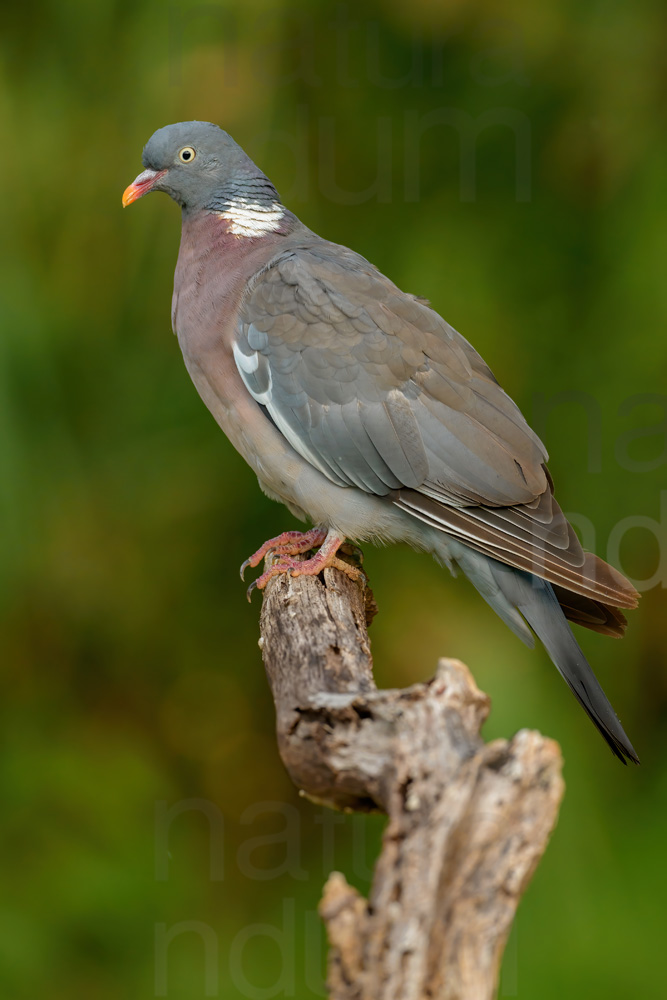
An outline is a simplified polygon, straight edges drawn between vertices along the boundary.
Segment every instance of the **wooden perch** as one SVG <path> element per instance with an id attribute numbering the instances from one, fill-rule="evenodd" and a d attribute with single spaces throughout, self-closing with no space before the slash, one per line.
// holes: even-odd
<path id="1" fill-rule="evenodd" d="M 331 1000 L 490 1000 L 495 996 L 502 953 L 519 900 L 543 852 L 556 819 L 563 788 L 559 746 L 535 732 L 522 730 L 512 739 L 484 744 L 478 732 L 489 711 L 489 698 L 478 690 L 468 669 L 460 661 L 441 659 L 434 679 L 402 690 L 376 690 L 366 626 L 374 609 L 372 594 L 337 570 L 326 569 L 322 578 L 280 576 L 267 585 L 261 616 L 261 649 L 276 707 L 278 747 L 291 778 L 304 794 L 321 803 L 348 810 L 381 810 L 389 816 L 368 902 L 337 872 L 329 877 L 319 909 L 330 939 L 328 986 Z"/>

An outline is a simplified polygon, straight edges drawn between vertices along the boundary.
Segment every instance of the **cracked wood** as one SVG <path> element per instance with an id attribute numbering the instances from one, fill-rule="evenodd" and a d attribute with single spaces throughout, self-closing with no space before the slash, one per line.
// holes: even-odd
<path id="1" fill-rule="evenodd" d="M 337 570 L 326 569 L 322 577 L 278 577 L 267 585 L 261 616 L 261 650 L 275 703 L 278 746 L 283 761 L 296 787 L 313 800 L 339 809 L 386 812 L 388 821 L 368 901 L 349 885 L 341 873 L 333 873 L 326 885 L 320 909 L 330 940 L 328 987 L 331 1000 L 490 1000 L 495 996 L 502 953 L 519 900 L 548 842 L 562 796 L 561 757 L 557 743 L 524 729 L 511 739 L 484 744 L 478 732 L 489 711 L 489 698 L 478 690 L 468 669 L 456 660 L 441 659 L 434 679 L 402 690 L 378 691 L 374 684 L 367 626 L 375 610 L 372 594 Z"/>

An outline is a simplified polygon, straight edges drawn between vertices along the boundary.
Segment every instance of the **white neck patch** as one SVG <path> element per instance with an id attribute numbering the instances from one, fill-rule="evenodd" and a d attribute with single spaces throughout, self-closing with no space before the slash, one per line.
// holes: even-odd
<path id="1" fill-rule="evenodd" d="M 219 218 L 228 223 L 229 232 L 235 235 L 250 237 L 256 237 L 277 230 L 285 213 L 285 208 L 279 202 L 274 202 L 270 205 L 262 205 L 245 198 L 239 197 L 233 201 L 225 211 L 217 213 Z"/>

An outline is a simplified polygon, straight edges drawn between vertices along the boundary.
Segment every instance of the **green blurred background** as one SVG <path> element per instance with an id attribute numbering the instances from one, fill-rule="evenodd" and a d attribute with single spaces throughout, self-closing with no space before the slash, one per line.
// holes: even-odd
<path id="1" fill-rule="evenodd" d="M 404 288 L 423 295 L 474 343 L 547 442 L 559 498 L 603 557 L 614 557 L 645 593 L 623 643 L 582 632 L 579 637 L 644 761 L 640 769 L 618 766 L 541 651 L 527 651 L 468 586 L 407 549 L 366 550 L 366 565 L 381 611 L 371 630 L 379 684 L 403 686 L 431 675 L 439 654 L 465 659 L 493 701 L 488 738 L 533 726 L 561 741 L 568 789 L 556 833 L 520 910 L 506 958 L 501 996 L 615 998 L 661 995 L 665 931 L 667 794 L 664 549 L 646 518 L 658 519 L 667 487 L 665 439 L 667 200 L 665 9 L 659 2 L 498 4 L 485 0 L 298 4 L 284 0 L 181 3 L 52 1 L 3 9 L 1 118 L 4 238 L 0 389 L 2 601 L 0 996 L 9 1000 L 323 996 L 324 943 L 315 910 L 326 873 L 336 866 L 366 892 L 382 829 L 380 819 L 337 817 L 300 800 L 283 772 L 273 739 L 273 712 L 257 646 L 259 600 L 248 606 L 236 568 L 261 541 L 296 522 L 265 496 L 197 398 L 170 330 L 171 279 L 179 240 L 179 212 L 162 196 L 121 212 L 120 193 L 141 169 L 141 148 L 156 127 L 194 117 L 226 127 L 273 179 L 284 199 L 313 230 L 362 252 Z"/>

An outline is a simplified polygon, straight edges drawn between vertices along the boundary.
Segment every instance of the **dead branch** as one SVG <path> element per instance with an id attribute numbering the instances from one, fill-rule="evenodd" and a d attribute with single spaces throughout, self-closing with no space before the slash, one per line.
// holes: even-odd
<path id="1" fill-rule="evenodd" d="M 543 852 L 556 819 L 563 788 L 559 746 L 535 732 L 522 730 L 512 739 L 484 744 L 478 732 L 489 711 L 489 698 L 478 690 L 468 669 L 460 661 L 441 659 L 434 679 L 402 690 L 376 690 L 366 624 L 374 608 L 371 594 L 336 570 L 325 570 L 324 579 L 278 577 L 267 586 L 262 610 L 260 644 L 276 708 L 279 752 L 292 779 L 308 798 L 348 810 L 383 810 L 389 817 L 369 899 L 365 899 L 336 872 L 327 881 L 320 907 L 330 941 L 328 986 L 332 1000 L 490 1000 L 495 996 L 502 953 L 517 905 Z"/>

